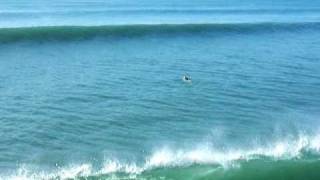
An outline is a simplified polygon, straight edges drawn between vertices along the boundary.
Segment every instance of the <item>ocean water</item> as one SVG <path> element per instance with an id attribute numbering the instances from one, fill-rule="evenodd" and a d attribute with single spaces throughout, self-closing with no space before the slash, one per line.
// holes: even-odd
<path id="1" fill-rule="evenodd" d="M 192 1 L 168 0 L 144 1 L 103 1 L 67 0 L 53 1 L 1 0 L 0 5 L 0 180 L 54 179 L 84 179 L 201 180 L 320 180 L 320 3 L 316 1 L 290 0 L 269 1 L 245 0 L 240 2 L 233 0 Z M 192 77 L 192 83 L 182 82 L 182 76 L 187 73 Z"/>

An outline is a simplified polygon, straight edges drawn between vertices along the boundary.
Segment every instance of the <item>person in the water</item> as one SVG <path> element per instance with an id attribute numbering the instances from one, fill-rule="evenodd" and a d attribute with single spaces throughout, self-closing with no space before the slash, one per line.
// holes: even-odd
<path id="1" fill-rule="evenodd" d="M 182 79 L 183 79 L 183 81 L 187 82 L 191 82 L 191 75 L 190 77 L 187 73 L 186 75 L 184 75 Z"/>

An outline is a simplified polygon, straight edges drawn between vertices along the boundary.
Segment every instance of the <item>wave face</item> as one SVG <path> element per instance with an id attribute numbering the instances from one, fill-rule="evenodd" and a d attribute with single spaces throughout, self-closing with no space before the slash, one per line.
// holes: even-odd
<path id="1" fill-rule="evenodd" d="M 22 41 L 59 41 L 82 40 L 100 37 L 101 38 L 130 38 L 148 36 L 180 36 L 198 34 L 215 34 L 217 35 L 225 33 L 270 33 L 280 31 L 318 30 L 320 26 L 320 23 L 248 23 L 226 24 L 173 24 L 151 25 L 125 25 L 103 26 L 94 26 L 90 27 L 82 26 L 33 27 L 17 28 L 0 28 L 0 42 L 4 43 Z"/>
<path id="2" fill-rule="evenodd" d="M 225 151 L 214 150 L 213 148 L 206 145 L 201 145 L 194 149 L 189 150 L 164 148 L 157 150 L 150 156 L 145 158 L 145 162 L 141 164 L 124 162 L 114 159 L 106 159 L 102 165 L 98 168 L 89 163 L 85 163 L 78 165 L 73 164 L 66 167 L 55 167 L 56 170 L 51 172 L 41 171 L 35 171 L 26 165 L 22 165 L 17 171 L 3 178 L 14 179 L 211 179 L 215 180 L 252 179 L 306 179 L 315 180 L 320 177 L 319 169 L 320 165 L 319 159 L 320 155 L 320 136 L 309 137 L 307 136 L 300 136 L 299 138 L 289 141 L 280 141 L 272 143 L 265 147 L 260 147 L 244 150 L 237 149 Z"/>

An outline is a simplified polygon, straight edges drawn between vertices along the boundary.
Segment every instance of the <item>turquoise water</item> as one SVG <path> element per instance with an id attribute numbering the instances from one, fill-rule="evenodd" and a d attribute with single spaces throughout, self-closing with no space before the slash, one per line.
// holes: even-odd
<path id="1" fill-rule="evenodd" d="M 156 1 L 118 2 L 57 1 L 44 3 L 39 1 L 0 2 L 0 179 L 209 179 L 247 179 L 301 179 L 320 180 L 320 133 L 319 129 L 320 119 L 320 17 L 319 4 L 300 1 L 257 2 L 253 1 L 223 1 Z M 187 72 L 192 78 L 192 83 L 184 83 L 181 78 Z"/>

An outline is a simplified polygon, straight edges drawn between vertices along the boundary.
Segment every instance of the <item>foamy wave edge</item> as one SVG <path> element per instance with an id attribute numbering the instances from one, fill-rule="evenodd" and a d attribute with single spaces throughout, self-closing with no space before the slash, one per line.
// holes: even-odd
<path id="1" fill-rule="evenodd" d="M 225 168 L 239 167 L 239 161 L 248 161 L 263 158 L 269 158 L 275 160 L 282 160 L 299 159 L 303 157 L 304 152 L 309 152 L 320 155 L 320 134 L 314 137 L 302 136 L 293 141 L 279 141 L 265 147 L 250 148 L 252 150 L 246 150 L 236 149 L 223 151 L 217 151 L 213 148 L 206 145 L 200 145 L 195 148 L 190 150 L 178 149 L 172 149 L 165 147 L 161 148 L 146 158 L 146 159 L 142 166 L 135 163 L 123 163 L 115 159 L 107 159 L 101 168 L 97 170 L 93 168 L 92 164 L 88 163 L 77 165 L 71 165 L 67 167 L 60 167 L 56 170 L 52 172 L 34 172 L 27 167 L 27 165 L 23 165 L 12 175 L 0 177 L 0 179 L 25 180 L 42 179 L 70 179 L 79 177 L 83 177 L 105 175 L 120 173 L 124 173 L 133 176 L 138 175 L 146 171 L 158 168 L 175 167 L 186 167 L 195 164 L 217 165 L 217 166 Z"/>

